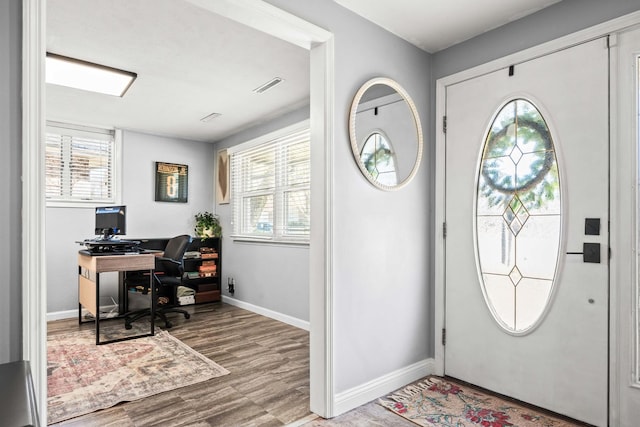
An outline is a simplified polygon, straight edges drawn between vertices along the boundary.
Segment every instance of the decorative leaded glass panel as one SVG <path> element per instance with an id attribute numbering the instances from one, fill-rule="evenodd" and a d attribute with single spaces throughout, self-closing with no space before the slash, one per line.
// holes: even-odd
<path id="1" fill-rule="evenodd" d="M 490 128 L 484 144 L 478 177 L 475 226 L 478 262 L 484 295 L 491 312 L 498 323 L 509 332 L 520 334 L 525 333 L 535 327 L 541 320 L 549 303 L 555 282 L 560 248 L 561 228 L 561 193 L 557 159 L 551 134 L 541 113 L 531 102 L 523 99 L 516 99 L 509 102 L 499 111 Z"/>

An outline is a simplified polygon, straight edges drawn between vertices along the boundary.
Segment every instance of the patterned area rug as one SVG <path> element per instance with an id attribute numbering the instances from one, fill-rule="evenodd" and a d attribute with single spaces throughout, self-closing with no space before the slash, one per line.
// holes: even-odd
<path id="1" fill-rule="evenodd" d="M 564 427 L 577 425 L 564 420 L 546 415 L 524 406 L 490 395 L 482 393 L 470 387 L 463 386 L 437 377 L 430 377 L 420 382 L 406 387 L 378 401 L 380 405 L 421 426 L 472 427 L 470 426 L 495 427 Z"/>
<path id="2" fill-rule="evenodd" d="M 65 334 L 49 335 L 47 348 L 48 404 L 48 425 L 110 407 L 120 402 L 135 400 L 228 374 L 226 369 L 200 354 L 165 331 L 160 331 L 154 336 L 96 346 L 94 331 L 88 330 Z"/>

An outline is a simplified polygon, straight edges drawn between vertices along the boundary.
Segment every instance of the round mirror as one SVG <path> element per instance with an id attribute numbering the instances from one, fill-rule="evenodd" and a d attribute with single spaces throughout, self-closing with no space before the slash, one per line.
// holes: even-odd
<path id="1" fill-rule="evenodd" d="M 404 186 L 415 176 L 421 161 L 423 146 L 423 134 L 418 113 L 414 103 L 404 89 L 396 82 L 387 78 L 375 78 L 365 83 L 357 92 L 352 103 L 349 119 L 350 141 L 355 160 L 365 177 L 375 186 L 384 190 L 396 190 Z"/>

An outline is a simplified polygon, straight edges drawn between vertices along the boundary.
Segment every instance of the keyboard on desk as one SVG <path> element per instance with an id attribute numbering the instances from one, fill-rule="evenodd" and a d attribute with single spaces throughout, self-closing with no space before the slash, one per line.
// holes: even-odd
<path id="1" fill-rule="evenodd" d="M 100 256 L 121 255 L 133 255 L 140 254 L 140 251 L 94 251 L 86 249 L 82 250 L 78 252 L 85 255 L 94 256 Z"/>

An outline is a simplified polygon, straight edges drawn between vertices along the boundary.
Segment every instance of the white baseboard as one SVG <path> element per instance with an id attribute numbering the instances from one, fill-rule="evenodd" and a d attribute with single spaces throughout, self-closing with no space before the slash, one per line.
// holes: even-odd
<path id="1" fill-rule="evenodd" d="M 48 313 L 46 314 L 47 321 L 61 320 L 66 319 L 74 318 L 78 318 L 78 309 L 74 310 L 70 310 Z M 113 312 L 119 307 L 116 305 L 108 305 L 104 306 L 100 306 L 101 313 L 101 317 L 106 315 L 107 317 L 111 317 L 117 315 L 117 312 Z M 111 316 L 109 316 L 109 312 L 111 312 Z"/>
<path id="2" fill-rule="evenodd" d="M 77 309 L 73 310 L 69 310 L 48 313 L 47 312 L 46 317 L 47 322 L 51 321 L 74 318 L 78 318 L 78 310 Z"/>
<path id="3" fill-rule="evenodd" d="M 334 416 L 340 415 L 383 396 L 400 388 L 435 372 L 435 360 L 430 358 L 390 373 L 349 390 L 339 393 L 335 397 Z"/>
<path id="4" fill-rule="evenodd" d="M 261 307 L 248 303 L 226 296 L 222 296 L 223 302 L 230 304 L 267 317 L 271 318 L 304 330 L 309 331 L 310 325 L 308 321 L 304 321 L 293 317 Z M 63 320 L 64 319 L 77 318 L 78 314 L 78 309 L 70 310 L 47 313 L 47 321 Z"/>
<path id="5" fill-rule="evenodd" d="M 310 330 L 310 325 L 309 321 L 306 321 L 261 307 L 233 298 L 223 295 L 222 298 L 223 302 L 242 308 L 247 310 L 282 322 L 301 329 L 308 331 Z"/>

